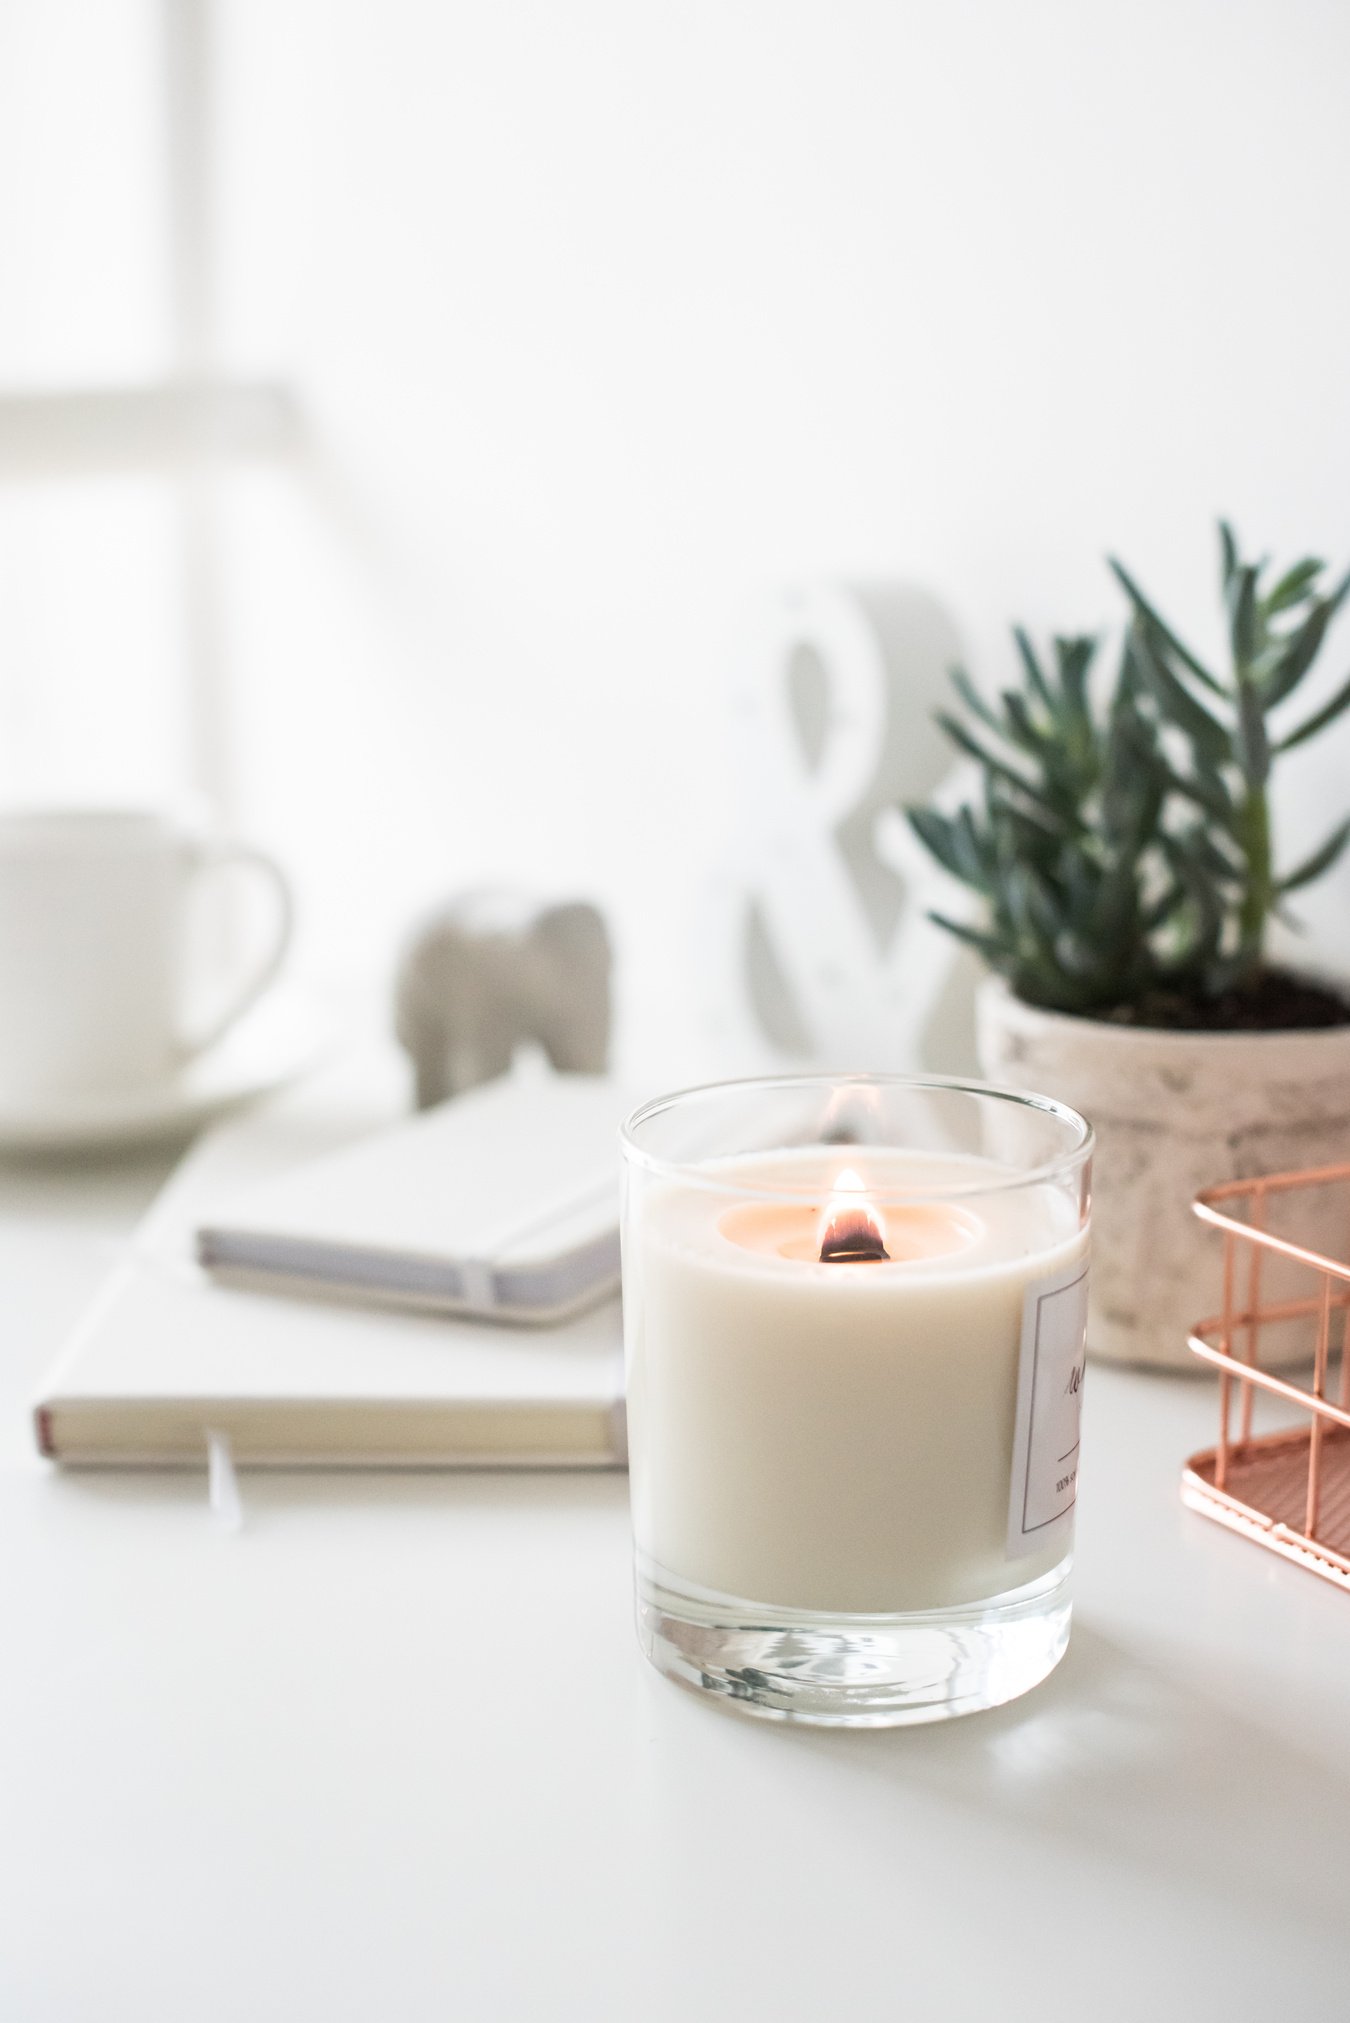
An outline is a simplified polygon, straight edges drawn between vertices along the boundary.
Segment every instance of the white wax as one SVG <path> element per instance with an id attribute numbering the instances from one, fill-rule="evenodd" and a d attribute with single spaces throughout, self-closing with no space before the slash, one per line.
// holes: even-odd
<path id="1" fill-rule="evenodd" d="M 852 1146 L 763 1155 L 704 1168 L 712 1186 L 643 1176 L 640 1207 L 626 1229 L 624 1271 L 632 1505 L 638 1551 L 679 1581 L 758 1603 L 841 1613 L 902 1611 L 962 1603 L 1003 1593 L 1046 1572 L 1065 1555 L 1065 1539 L 1010 1562 L 1006 1547 L 1020 1344 L 1027 1286 L 1083 1258 L 1087 1246 L 1074 1201 L 1050 1182 L 962 1194 L 955 1206 L 976 1225 L 957 1249 L 903 1261 L 830 1263 L 737 1242 L 726 1231 L 744 1228 L 745 1190 L 818 1188 L 824 1206 L 839 1168 L 852 1167 L 885 1216 L 903 1217 L 886 1196 L 1006 1183 L 1010 1170 L 972 1157 L 873 1152 Z"/>

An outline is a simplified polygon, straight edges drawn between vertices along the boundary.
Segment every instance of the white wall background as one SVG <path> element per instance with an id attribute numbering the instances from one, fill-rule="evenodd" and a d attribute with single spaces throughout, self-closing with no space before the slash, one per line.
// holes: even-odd
<path id="1" fill-rule="evenodd" d="M 1345 194 L 1350 185 L 1350 10 L 1337 0 L 944 0 L 689 0 L 677 8 L 640 0 L 231 0 L 218 8 L 222 356 L 230 366 L 293 379 L 311 424 L 317 469 L 231 480 L 226 621 L 243 817 L 292 858 L 305 886 L 311 962 L 330 969 L 385 961 L 396 925 L 428 893 L 495 874 L 576 887 L 607 899 L 622 929 L 630 1016 L 672 1019 L 694 1000 L 699 892 L 722 852 L 737 616 L 764 586 L 804 572 L 916 576 L 951 604 L 984 679 L 1008 667 L 1007 621 L 1064 629 L 1099 625 L 1117 609 L 1100 558 L 1118 550 L 1202 644 L 1217 639 L 1213 518 L 1225 510 L 1252 544 L 1350 560 Z M 13 384 L 157 371 L 166 339 L 154 109 L 157 9 L 127 0 L 10 0 L 0 20 L 0 376 Z M 164 538 L 143 488 L 109 478 L 61 495 L 0 492 L 0 710 L 12 775 L 171 772 L 162 729 L 175 648 L 156 586 Z M 1345 799 L 1350 737 L 1288 767 L 1284 840 L 1299 855 Z M 1327 935 L 1350 908 L 1350 872 L 1309 906 Z M 1343 634 L 1322 679 L 1344 674 Z"/>

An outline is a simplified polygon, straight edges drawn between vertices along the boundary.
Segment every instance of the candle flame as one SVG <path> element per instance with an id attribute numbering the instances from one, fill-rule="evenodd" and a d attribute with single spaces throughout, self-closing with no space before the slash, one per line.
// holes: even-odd
<path id="1" fill-rule="evenodd" d="M 821 1220 L 820 1255 L 821 1262 L 884 1261 L 888 1258 L 881 1217 L 866 1195 L 864 1180 L 852 1169 L 845 1168 L 836 1176 L 830 1198 Z"/>

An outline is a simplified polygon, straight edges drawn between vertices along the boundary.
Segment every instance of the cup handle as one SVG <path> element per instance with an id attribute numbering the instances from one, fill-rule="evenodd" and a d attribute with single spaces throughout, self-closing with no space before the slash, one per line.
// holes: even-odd
<path id="1" fill-rule="evenodd" d="M 272 984 L 284 961 L 293 938 L 294 904 L 290 884 L 275 859 L 256 847 L 227 841 L 205 841 L 194 845 L 191 868 L 195 877 L 243 867 L 261 876 L 270 889 L 275 903 L 275 920 L 270 944 L 222 1011 L 214 1017 L 204 1031 L 180 1042 L 180 1057 L 189 1060 L 215 1045 Z"/>

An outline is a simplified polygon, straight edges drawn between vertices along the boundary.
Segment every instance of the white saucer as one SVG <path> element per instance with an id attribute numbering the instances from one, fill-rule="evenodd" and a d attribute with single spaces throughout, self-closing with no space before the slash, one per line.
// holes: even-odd
<path id="1" fill-rule="evenodd" d="M 227 1109 L 281 1087 L 314 1063 L 332 1027 L 307 997 L 279 987 L 273 990 L 214 1047 L 187 1064 L 167 1082 L 99 1097 L 71 1097 L 31 1106 L 0 1098 L 0 1153 L 78 1150 L 145 1143 L 181 1135 Z"/>

